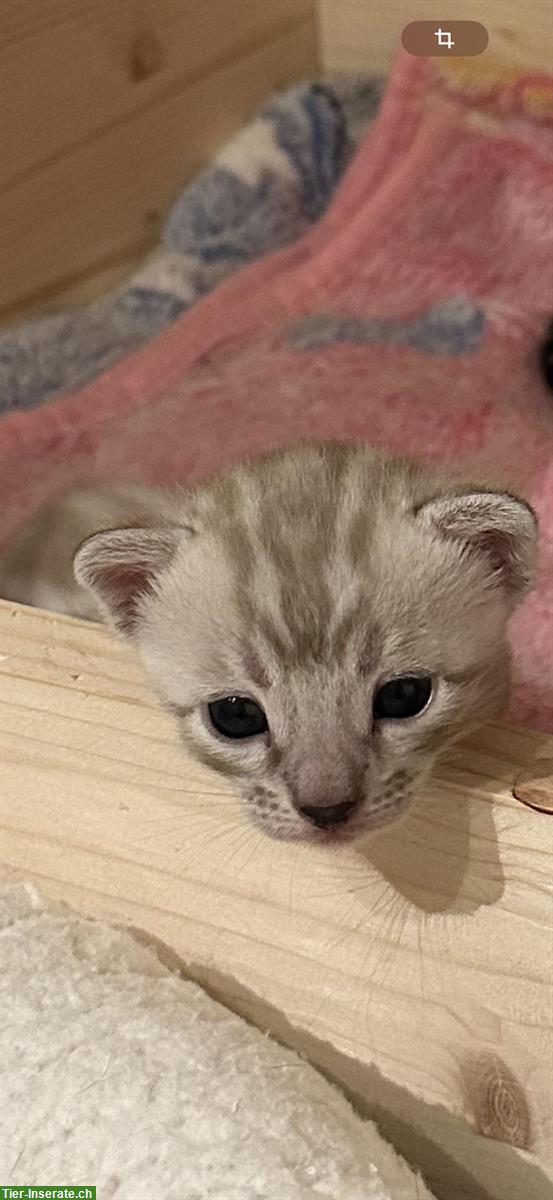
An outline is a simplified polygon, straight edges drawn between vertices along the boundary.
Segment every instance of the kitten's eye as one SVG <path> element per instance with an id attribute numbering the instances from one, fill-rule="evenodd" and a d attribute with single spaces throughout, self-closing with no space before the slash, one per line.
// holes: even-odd
<path id="1" fill-rule="evenodd" d="M 421 712 L 429 702 L 432 692 L 432 679 L 427 676 L 404 676 L 391 680 L 380 687 L 374 696 L 373 707 L 374 717 L 378 719 L 402 719 L 412 717 Z"/>
<path id="2" fill-rule="evenodd" d="M 241 739 L 255 736 L 267 731 L 268 725 L 265 714 L 260 706 L 253 700 L 247 697 L 231 695 L 214 701 L 208 704 L 208 710 L 211 722 L 216 731 L 226 738 Z"/>

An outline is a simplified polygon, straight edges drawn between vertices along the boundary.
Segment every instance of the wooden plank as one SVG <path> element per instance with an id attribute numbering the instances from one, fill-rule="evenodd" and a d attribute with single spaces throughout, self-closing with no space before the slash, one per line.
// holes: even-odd
<path id="1" fill-rule="evenodd" d="M 31 111 L 19 111 L 19 100 L 3 86 L 3 110 L 12 148 L 11 169 L 17 171 L 10 182 L 3 162 L 0 192 L 0 246 L 3 267 L 0 288 L 0 311 L 12 312 L 70 284 L 84 274 L 108 269 L 114 262 L 137 257 L 155 243 L 163 213 L 187 179 L 207 162 L 215 150 L 245 122 L 271 91 L 313 71 L 316 60 L 315 26 L 309 8 L 302 0 L 293 23 L 248 47 L 239 39 L 233 52 L 212 63 L 212 48 L 228 44 L 234 8 L 254 13 L 264 6 L 217 1 L 224 37 L 205 24 L 193 27 L 206 55 L 206 66 L 198 58 L 194 77 L 185 72 L 177 79 L 174 65 L 165 86 L 152 82 L 150 93 L 131 105 L 124 88 L 116 96 L 94 70 L 95 57 L 83 75 L 82 88 L 88 99 L 83 109 L 80 102 L 68 122 L 69 133 L 59 117 L 53 138 L 43 140 L 44 158 L 37 160 L 41 139 L 28 151 L 26 130 L 33 122 Z M 71 76 L 66 92 L 54 102 L 63 110 L 72 111 L 70 100 L 79 81 Z M 280 6 L 271 0 L 268 11 L 277 14 Z M 283 0 L 282 13 L 290 12 L 289 0 Z M 34 92 L 32 112 L 41 108 Z M 214 17 L 214 0 L 204 9 Z M 96 103 L 91 99 L 90 88 L 99 93 Z M 194 4 L 194 12 L 203 13 L 204 7 Z M 84 111 L 92 114 L 86 127 Z M 257 27 L 252 17 L 250 36 Z M 91 5 L 81 4 L 84 15 Z"/>
<path id="2" fill-rule="evenodd" d="M 263 0 L 262 5 L 246 0 L 109 0 L 2 0 L 0 7 L 0 76 L 2 80 L 2 106 L 0 112 L 0 141 L 2 145 L 1 189 L 111 125 L 122 123 L 163 96 L 178 92 L 224 65 L 233 62 L 312 17 L 312 0 Z"/>
<path id="3" fill-rule="evenodd" d="M 486 26 L 490 39 L 488 48 L 477 62 L 483 64 L 491 58 L 513 66 L 551 70 L 553 43 L 553 7 L 550 0 L 528 0 L 523 5 L 517 0 L 465 0 L 461 6 L 454 0 L 394 0 L 394 4 L 385 4 L 378 0 L 317 0 L 320 37 L 320 53 L 322 65 L 329 70 L 388 70 L 394 54 L 399 46 L 402 29 L 411 21 L 418 19 L 454 19 L 475 20 Z"/>
<path id="4" fill-rule="evenodd" d="M 54 286 L 53 290 L 49 288 L 42 289 L 40 293 L 13 306 L 8 311 L 0 312 L 0 329 L 9 327 L 17 317 L 43 316 L 88 304 L 105 295 L 128 281 L 131 275 L 144 262 L 144 253 L 134 253 L 130 255 L 118 256 L 105 266 L 101 266 L 91 273 L 87 271 L 80 273 L 66 286 Z"/>
<path id="5" fill-rule="evenodd" d="M 552 1003 L 551 879 L 553 828 L 550 816 L 514 799 L 515 780 L 544 777 L 544 765 L 553 758 L 553 737 L 491 726 L 454 753 L 406 821 L 358 846 L 327 849 L 271 842 L 247 824 L 226 782 L 190 761 L 180 749 L 171 719 L 158 708 L 130 651 L 100 627 L 4 603 L 0 605 L 1 856 L 4 876 L 31 878 L 52 898 L 62 899 L 81 912 L 129 925 L 163 944 L 190 974 L 230 1005 L 305 1053 L 348 1089 L 362 1109 L 375 1111 L 382 1127 L 411 1162 L 422 1166 L 440 1200 L 547 1200 L 551 1189 Z"/>

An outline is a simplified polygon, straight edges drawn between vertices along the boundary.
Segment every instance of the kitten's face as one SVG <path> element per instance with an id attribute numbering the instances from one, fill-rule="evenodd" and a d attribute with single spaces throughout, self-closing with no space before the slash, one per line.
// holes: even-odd
<path id="1" fill-rule="evenodd" d="M 184 742 L 196 757 L 234 782 L 252 818 L 271 837 L 318 840 L 351 838 L 398 818 L 407 808 L 441 750 L 504 706 L 508 683 L 508 657 L 504 641 L 504 604 L 468 579 L 462 588 L 450 561 L 435 562 L 428 546 L 412 544 L 412 566 L 407 572 L 391 545 L 373 559 L 366 574 L 336 581 L 335 607 L 322 628 L 317 593 L 307 585 L 297 600 L 296 624 L 289 613 L 290 629 L 273 592 L 267 608 L 255 604 L 245 625 L 224 558 L 217 560 L 199 543 L 186 551 L 187 588 L 179 586 L 185 561 L 175 565 L 160 596 L 151 600 L 138 638 L 144 660 L 177 716 Z"/>
<path id="2" fill-rule="evenodd" d="M 191 516 L 192 533 L 179 535 L 170 559 L 134 614 L 133 636 L 161 695 L 176 714 L 185 744 L 198 759 L 233 782 L 251 819 L 271 837 L 324 842 L 346 840 L 387 824 L 403 814 L 426 779 L 437 756 L 455 740 L 502 710 L 507 700 L 509 661 L 504 625 L 514 603 L 499 558 L 516 561 L 503 527 L 493 539 L 492 559 L 480 526 L 477 531 L 478 552 L 469 554 L 449 532 L 455 508 L 421 507 L 420 482 L 380 474 L 366 486 L 366 461 L 351 466 L 349 484 L 310 465 L 311 474 L 281 471 L 272 477 L 247 473 L 200 500 Z M 525 536 L 532 540 L 533 517 L 518 501 L 508 501 L 519 508 Z M 479 516 L 473 499 L 468 525 Z"/>

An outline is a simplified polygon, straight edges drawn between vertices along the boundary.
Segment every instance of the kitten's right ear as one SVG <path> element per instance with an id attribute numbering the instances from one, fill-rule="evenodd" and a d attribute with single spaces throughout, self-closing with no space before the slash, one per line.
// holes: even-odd
<path id="1" fill-rule="evenodd" d="M 128 636 L 134 632 L 142 598 L 153 590 L 157 578 L 170 563 L 184 534 L 185 529 L 168 527 L 159 529 L 130 528 L 110 530 L 90 536 L 78 550 L 73 561 L 74 574 L 78 583 L 89 589 L 120 632 Z"/>
<path id="2" fill-rule="evenodd" d="M 467 554 L 479 555 L 488 565 L 491 575 L 501 583 L 506 593 L 517 604 L 532 582 L 535 563 L 537 538 L 537 519 L 529 504 L 517 497 L 506 493 L 474 492 L 446 495 L 425 503 L 417 510 L 421 519 L 445 539 L 455 541 L 463 547 Z"/>

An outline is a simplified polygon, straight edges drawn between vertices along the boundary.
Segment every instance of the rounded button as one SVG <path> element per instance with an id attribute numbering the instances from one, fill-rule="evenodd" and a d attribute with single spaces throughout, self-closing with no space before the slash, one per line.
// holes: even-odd
<path id="1" fill-rule="evenodd" d="M 410 23 L 403 29 L 401 41 L 404 48 L 410 55 L 426 57 L 469 57 L 481 54 L 488 47 L 489 36 L 485 27 L 479 22 L 463 20 L 441 21 L 418 20 Z"/>

